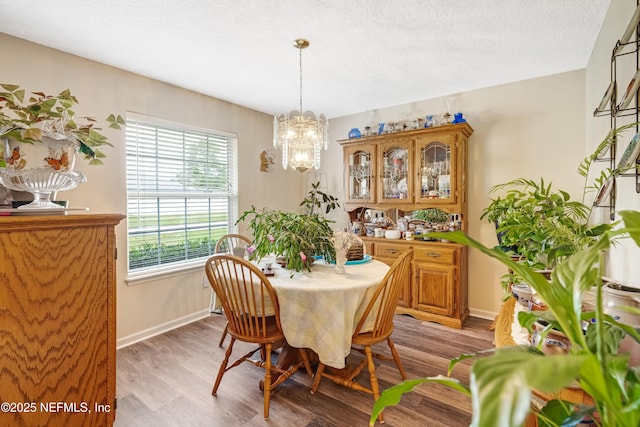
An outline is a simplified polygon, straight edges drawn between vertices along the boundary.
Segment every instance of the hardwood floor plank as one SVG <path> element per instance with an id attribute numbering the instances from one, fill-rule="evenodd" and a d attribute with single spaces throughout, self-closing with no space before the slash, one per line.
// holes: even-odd
<path id="1" fill-rule="evenodd" d="M 270 420 L 263 420 L 263 396 L 257 385 L 263 377 L 263 371 L 246 363 L 225 373 L 216 397 L 211 395 L 212 386 L 229 339 L 223 348 L 218 347 L 218 341 L 225 324 L 224 315 L 213 316 L 119 350 L 117 356 L 117 388 L 118 404 L 115 427 L 135 427 L 152 425 L 162 427 L 274 426 L 283 427 L 346 427 L 367 425 L 374 399 L 371 395 L 341 387 L 324 378 L 316 395 L 309 394 L 313 380 L 302 369 L 278 387 L 271 399 Z M 446 374 L 450 360 L 463 353 L 469 353 L 492 347 L 493 334 L 488 328 L 491 321 L 470 317 L 461 331 L 399 314 L 396 318 L 393 338 L 409 378 Z M 425 426 L 467 426 L 471 419 L 471 403 L 468 397 L 441 385 L 422 385 L 403 397 L 399 405 L 385 409 L 385 425 L 390 427 Z M 391 362 L 377 361 L 376 370 L 381 388 L 386 388 L 401 381 L 399 372 Z M 457 365 L 453 376 L 467 382 L 472 361 L 464 360 Z M 253 347 L 236 341 L 232 357 L 241 355 Z M 348 364 L 357 364 L 364 356 L 353 351 L 348 360 Z M 357 379 L 359 383 L 369 386 L 366 368 Z M 375 347 L 378 352 L 388 354 L 386 345 Z"/>

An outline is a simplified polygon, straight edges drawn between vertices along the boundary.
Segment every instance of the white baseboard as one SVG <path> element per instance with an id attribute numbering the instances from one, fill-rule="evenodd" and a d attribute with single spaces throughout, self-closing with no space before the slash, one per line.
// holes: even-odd
<path id="1" fill-rule="evenodd" d="M 200 311 L 153 327 L 122 338 L 118 339 L 116 343 L 117 349 L 120 349 L 155 336 L 169 331 L 210 316 L 211 314 L 208 308 Z M 494 320 L 497 314 L 491 311 L 470 309 L 470 315 L 474 317 L 490 320 Z"/>
<path id="2" fill-rule="evenodd" d="M 144 330 L 119 339 L 117 339 L 116 345 L 117 349 L 120 349 L 155 336 L 169 331 L 210 316 L 209 308 L 202 310 L 173 320 Z"/>
<path id="3" fill-rule="evenodd" d="M 470 316 L 476 317 L 488 320 L 494 320 L 498 313 L 493 312 L 484 310 L 470 309 Z"/>

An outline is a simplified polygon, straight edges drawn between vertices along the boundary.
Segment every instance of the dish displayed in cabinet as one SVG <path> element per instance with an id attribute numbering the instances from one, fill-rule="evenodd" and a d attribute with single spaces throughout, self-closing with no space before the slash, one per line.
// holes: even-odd
<path id="1" fill-rule="evenodd" d="M 408 196 L 407 178 L 408 172 L 408 163 L 407 159 L 408 155 L 407 150 L 402 148 L 393 148 L 383 153 L 383 197 L 389 199 L 406 199 Z"/>
<path id="2" fill-rule="evenodd" d="M 420 162 L 421 166 L 420 171 L 420 180 L 422 197 L 437 197 L 448 198 L 450 194 L 451 154 L 450 147 L 442 143 L 436 142 L 421 148 L 420 153 Z"/>

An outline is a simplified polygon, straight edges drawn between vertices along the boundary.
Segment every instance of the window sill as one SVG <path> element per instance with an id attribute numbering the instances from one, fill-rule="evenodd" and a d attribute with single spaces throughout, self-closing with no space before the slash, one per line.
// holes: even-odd
<path id="1" fill-rule="evenodd" d="M 128 286 L 135 286 L 150 282 L 153 282 L 161 279 L 193 273 L 199 270 L 204 272 L 204 265 L 206 260 L 201 259 L 188 264 L 185 264 L 177 266 L 170 266 L 153 269 L 154 270 L 143 272 L 130 274 L 125 280 L 125 284 Z"/>

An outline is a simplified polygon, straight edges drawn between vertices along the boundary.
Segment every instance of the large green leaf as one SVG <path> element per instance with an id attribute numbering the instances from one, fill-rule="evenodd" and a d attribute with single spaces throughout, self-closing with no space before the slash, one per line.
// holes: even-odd
<path id="1" fill-rule="evenodd" d="M 620 211 L 619 214 L 623 219 L 626 229 L 630 237 L 635 241 L 636 245 L 640 246 L 640 211 Z"/>
<path id="2" fill-rule="evenodd" d="M 472 367 L 470 388 L 472 393 L 473 416 L 472 425 L 478 427 L 517 426 L 522 424 L 530 410 L 531 388 L 546 392 L 554 392 L 565 386 L 578 376 L 582 363 L 587 359 L 583 356 L 563 355 L 546 356 L 533 353 L 522 347 L 507 347 L 499 350 L 492 356 L 479 359 Z"/>
<path id="3" fill-rule="evenodd" d="M 439 376 L 407 380 L 394 386 L 388 388 L 383 391 L 378 399 L 374 404 L 369 426 L 373 426 L 379 414 L 385 407 L 397 405 L 404 394 L 413 390 L 418 385 L 425 383 L 434 383 L 443 384 L 470 396 L 469 388 L 456 379 L 441 375 L 437 375 Z"/>
<path id="4" fill-rule="evenodd" d="M 538 427 L 554 427 L 559 425 L 562 427 L 570 427 L 575 426 L 582 422 L 585 417 L 591 415 L 594 409 L 592 406 L 580 405 L 576 405 L 566 401 L 565 401 L 555 399 L 548 402 L 542 409 L 538 415 Z M 557 420 L 561 420 L 560 424 Z"/>

